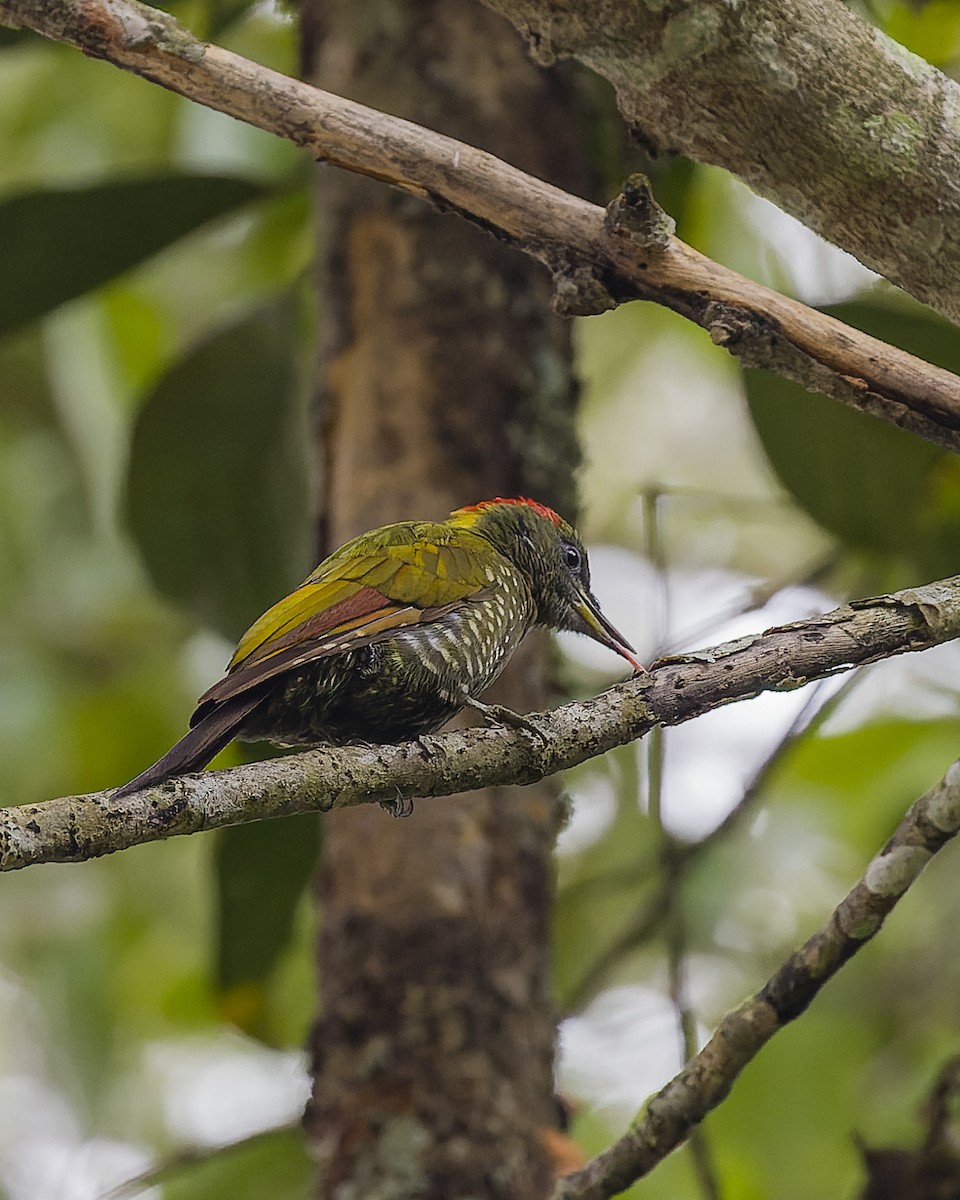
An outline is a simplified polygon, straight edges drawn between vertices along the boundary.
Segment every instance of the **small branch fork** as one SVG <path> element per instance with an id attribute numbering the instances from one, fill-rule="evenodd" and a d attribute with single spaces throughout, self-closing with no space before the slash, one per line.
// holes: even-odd
<path id="1" fill-rule="evenodd" d="M 642 179 L 634 176 L 606 211 L 531 176 L 474 147 L 322 91 L 195 38 L 166 13 L 132 0 L 0 0 L 0 23 L 24 27 L 108 61 L 197 102 L 292 141 L 322 161 L 381 180 L 479 224 L 547 265 L 555 277 L 557 310 L 569 315 L 594 314 L 631 299 L 654 300 L 695 322 L 749 366 L 765 368 L 909 430 L 947 449 L 960 450 L 960 379 L 714 263 L 679 240 Z"/>
<path id="2" fill-rule="evenodd" d="M 942 780 L 913 804 L 889 841 L 826 923 L 778 969 L 759 991 L 723 1018 L 702 1050 L 659 1092 L 649 1099 L 626 1134 L 579 1171 L 559 1181 L 553 1200 L 607 1200 L 647 1173 L 689 1136 L 701 1120 L 727 1096 L 740 1072 L 774 1034 L 802 1014 L 827 981 L 879 931 L 885 919 L 936 852 L 960 831 L 960 762 L 953 763 Z"/>
<path id="3" fill-rule="evenodd" d="M 445 733 L 393 746 L 322 747 L 297 755 L 227 770 L 182 777 L 117 801 L 108 791 L 0 810 L 0 869 L 13 870 L 36 863 L 80 861 L 162 838 L 250 821 L 370 803 L 394 803 L 396 796 L 444 796 L 475 788 L 533 782 L 645 735 L 653 726 L 679 724 L 721 705 L 772 690 L 792 690 L 810 681 L 903 652 L 924 649 L 960 636 L 960 575 L 936 583 L 846 605 L 822 615 L 694 653 L 662 660 L 655 668 L 594 698 L 535 715 L 536 736 L 523 728 L 474 729 Z"/>

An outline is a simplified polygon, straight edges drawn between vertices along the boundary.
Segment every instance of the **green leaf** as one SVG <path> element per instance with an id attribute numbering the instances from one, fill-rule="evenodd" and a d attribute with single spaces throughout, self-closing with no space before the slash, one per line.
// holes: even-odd
<path id="1" fill-rule="evenodd" d="M 166 175 L 154 178 L 114 181 L 78 188 L 36 190 L 0 200 L 0 243 L 3 247 L 3 269 L 0 273 L 0 335 L 41 317 L 58 306 L 101 285 L 209 221 L 266 194 L 263 185 L 235 177 L 187 175 Z"/>
<path id="2" fill-rule="evenodd" d="M 886 12 L 884 26 L 889 36 L 936 66 L 944 68 L 960 53 L 960 10 L 954 0 L 927 0 L 922 4 L 897 2 Z"/>
<path id="3" fill-rule="evenodd" d="M 803 738 L 778 774 L 777 787 L 781 801 L 807 805 L 815 810 L 817 823 L 865 856 L 875 851 L 903 814 L 910 800 L 925 791 L 939 776 L 956 753 L 956 721 L 951 717 L 921 720 L 880 718 L 841 733 Z"/>
<path id="4" fill-rule="evenodd" d="M 249 1033 L 261 1033 L 267 983 L 291 937 L 296 909 L 314 869 L 319 850 L 321 827 L 317 814 L 305 814 L 284 819 L 229 827 L 218 834 L 215 855 L 218 908 L 217 945 L 217 981 L 222 1015 Z"/>
<path id="5" fill-rule="evenodd" d="M 0 50 L 20 45 L 25 43 L 36 36 L 32 31 L 25 28 L 13 28 L 6 25 L 0 24 Z"/>
<path id="6" fill-rule="evenodd" d="M 242 16 L 249 12 L 257 0 L 208 0 L 206 6 L 208 14 L 207 40 L 221 40 L 222 33 Z"/>
<path id="7" fill-rule="evenodd" d="M 853 548 L 894 556 L 913 564 L 925 575 L 953 573 L 960 539 L 960 466 L 956 458 L 917 437 L 768 372 L 745 371 L 744 380 L 751 415 L 771 465 L 788 491 L 819 524 Z M 831 315 L 947 369 L 960 373 L 960 330 L 926 312 L 898 311 L 877 303 L 858 302 L 830 308 Z"/>
<path id="8" fill-rule="evenodd" d="M 293 305 L 287 302 L 271 316 L 250 318 L 207 339 L 163 377 L 143 406 L 133 432 L 127 484 L 127 511 L 130 528 L 153 581 L 160 591 L 235 641 L 257 616 L 300 581 L 311 566 L 307 487 L 308 442 L 304 399 L 298 378 L 299 346 Z"/>
<path id="9" fill-rule="evenodd" d="M 165 1168 L 153 1173 L 145 1183 L 162 1183 L 165 1200 L 219 1200 L 227 1196 L 234 1200 L 259 1200 L 266 1195 L 275 1200 L 306 1200 L 312 1193 L 313 1166 L 306 1149 L 301 1129 L 279 1129 L 265 1132 L 239 1143 L 211 1151 L 205 1158 L 198 1154 L 194 1161 L 175 1159 Z"/>

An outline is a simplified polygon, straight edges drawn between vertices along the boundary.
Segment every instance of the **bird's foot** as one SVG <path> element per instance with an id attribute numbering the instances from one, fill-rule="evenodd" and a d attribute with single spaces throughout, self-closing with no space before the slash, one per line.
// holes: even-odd
<path id="1" fill-rule="evenodd" d="M 420 735 L 416 735 L 412 740 L 419 748 L 424 758 L 428 760 L 434 757 L 437 752 L 436 748 L 433 744 L 429 743 Z"/>
<path id="2" fill-rule="evenodd" d="M 400 788 L 396 787 L 396 796 L 391 800 L 380 801 L 380 806 L 396 818 L 404 818 L 408 817 L 413 813 L 414 807 L 414 803 L 413 798 L 404 796 Z"/>
<path id="3" fill-rule="evenodd" d="M 500 724 L 517 729 L 521 729 L 532 734 L 545 745 L 549 740 L 547 735 L 533 720 L 499 704 L 487 704 L 468 697 L 465 702 L 466 706 L 480 713 L 488 724 Z"/>

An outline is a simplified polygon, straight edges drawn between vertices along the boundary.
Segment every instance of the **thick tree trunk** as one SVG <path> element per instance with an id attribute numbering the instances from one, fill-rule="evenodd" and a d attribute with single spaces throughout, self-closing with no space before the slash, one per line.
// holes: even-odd
<path id="1" fill-rule="evenodd" d="M 543 1141 L 556 1116 L 552 1098 L 554 1020 L 549 994 L 548 936 L 555 805 L 550 787 L 477 792 L 440 805 L 422 800 L 409 820 L 395 821 L 382 811 L 355 810 L 328 814 L 319 889 L 321 922 L 318 955 L 322 1005 L 313 1040 L 316 1076 L 307 1129 L 321 1167 L 320 1196 L 333 1197 L 535 1198 L 549 1193 L 551 1170 Z M 323 342 L 318 409 L 325 539 L 330 546 L 364 529 L 405 517 L 442 517 L 453 507 L 499 494 L 529 493 L 570 512 L 575 454 L 569 329 L 550 314 L 550 284 L 543 272 L 479 230 L 375 184 L 321 168 L 318 179 L 321 250 L 319 301 Z M 470 0 L 408 0 L 385 6 L 358 0 L 310 1 L 302 13 L 308 74 L 320 85 L 475 142 L 543 176 L 577 186 L 568 117 L 557 81 L 532 66 L 514 29 Z M 546 643 L 530 638 L 498 686 L 498 697 L 520 711 L 543 703 Z"/>

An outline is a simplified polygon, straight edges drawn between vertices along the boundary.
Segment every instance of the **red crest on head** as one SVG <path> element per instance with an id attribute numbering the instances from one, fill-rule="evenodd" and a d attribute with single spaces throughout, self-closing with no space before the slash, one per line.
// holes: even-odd
<path id="1" fill-rule="evenodd" d="M 524 505 L 530 508 L 540 516 L 549 521 L 559 528 L 563 526 L 563 520 L 555 511 L 535 500 L 524 497 L 510 498 L 497 497 L 474 505 L 465 506 L 457 511 L 466 512 L 481 512 L 495 505 Z"/>

